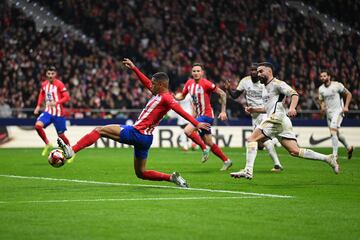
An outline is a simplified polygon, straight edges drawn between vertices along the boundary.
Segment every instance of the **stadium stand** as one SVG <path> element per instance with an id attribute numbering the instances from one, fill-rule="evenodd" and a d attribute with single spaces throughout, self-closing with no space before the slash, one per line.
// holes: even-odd
<path id="1" fill-rule="evenodd" d="M 0 91 L 12 108 L 33 108 L 35 104 L 43 66 L 50 63 L 58 66 L 61 79 L 66 83 L 72 97 L 69 107 L 69 115 L 80 118 L 85 117 L 113 117 L 117 115 L 116 111 L 108 115 L 104 112 L 90 114 L 89 108 L 104 109 L 110 108 L 121 109 L 141 108 L 145 104 L 146 92 L 118 63 L 125 55 L 135 59 L 148 74 L 161 70 L 168 72 L 172 80 L 172 90 L 185 81 L 189 75 L 192 61 L 203 62 L 207 70 L 207 77 L 222 86 L 222 79 L 232 79 L 234 84 L 247 73 L 250 62 L 269 61 L 275 65 L 277 76 L 285 80 L 300 92 L 302 100 L 297 108 L 301 111 L 317 109 L 316 97 L 319 84 L 318 75 L 320 69 L 328 68 L 333 71 L 335 79 L 342 82 L 354 94 L 350 109 L 359 110 L 360 80 L 360 39 L 357 34 L 341 35 L 326 31 L 320 22 L 311 16 L 306 17 L 293 9 L 286 7 L 283 1 L 274 1 L 268 4 L 258 0 L 234 1 L 165 1 L 155 0 L 146 2 L 134 0 L 130 1 L 112 0 L 106 1 L 74 0 L 46 1 L 36 1 L 49 7 L 57 16 L 80 29 L 90 37 L 96 39 L 96 46 L 86 45 L 70 32 L 64 32 L 57 28 L 46 28 L 41 32 L 36 32 L 33 21 L 15 8 L 1 2 L 1 10 Z M 229 100 L 228 105 L 230 116 L 236 118 L 245 116 L 240 104 L 245 101 L 241 97 L 238 101 Z M 216 112 L 220 106 L 214 97 L 213 104 Z"/>

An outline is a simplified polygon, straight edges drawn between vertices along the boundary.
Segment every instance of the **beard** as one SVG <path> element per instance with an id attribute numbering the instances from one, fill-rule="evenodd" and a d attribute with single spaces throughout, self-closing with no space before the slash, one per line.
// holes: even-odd
<path id="1" fill-rule="evenodd" d="M 251 77 L 252 82 L 254 82 L 254 83 L 258 81 L 259 79 L 257 75 L 250 75 Z"/>
<path id="2" fill-rule="evenodd" d="M 267 77 L 265 76 L 258 76 L 257 79 L 258 77 L 258 81 L 259 79 L 261 83 L 266 84 L 267 82 Z"/>

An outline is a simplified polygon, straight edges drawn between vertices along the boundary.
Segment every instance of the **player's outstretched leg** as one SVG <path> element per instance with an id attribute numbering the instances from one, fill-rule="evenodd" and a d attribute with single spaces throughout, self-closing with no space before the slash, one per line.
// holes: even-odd
<path id="1" fill-rule="evenodd" d="M 196 128 L 194 127 L 190 124 L 189 124 L 185 127 L 184 131 L 188 138 L 189 138 L 198 145 L 199 145 L 203 152 L 202 159 L 201 157 L 201 162 L 204 163 L 208 160 L 209 154 L 209 148 L 207 148 L 205 144 L 201 138 L 196 131 Z"/>
<path id="2" fill-rule="evenodd" d="M 49 141 L 44 130 L 44 125 L 41 121 L 37 121 L 35 124 L 35 129 L 40 137 L 43 141 L 45 144 L 45 146 L 41 154 L 43 156 L 47 155 L 48 151 L 53 147 L 49 142 Z"/>
<path id="3" fill-rule="evenodd" d="M 292 156 L 298 157 L 311 160 L 316 160 L 325 162 L 331 166 L 335 174 L 338 174 L 340 170 L 340 167 L 337 161 L 337 156 L 333 155 L 334 154 L 326 155 L 322 154 L 309 149 L 303 148 L 299 148 L 296 141 L 292 139 L 282 139 L 281 142 L 282 144 Z"/>
<path id="4" fill-rule="evenodd" d="M 181 177 L 179 173 L 175 172 L 171 174 L 167 174 L 165 173 L 152 170 L 146 170 L 147 154 L 148 150 L 140 149 L 135 146 L 134 152 L 135 150 L 134 166 L 135 172 L 137 177 L 144 180 L 157 181 L 165 181 L 172 182 L 179 186 L 187 189 L 188 185 L 185 179 Z"/>
<path id="5" fill-rule="evenodd" d="M 277 154 L 275 148 L 274 142 L 272 140 L 268 140 L 263 143 L 263 144 L 265 148 L 268 152 L 274 163 L 274 167 L 270 170 L 273 172 L 280 172 L 284 169 L 283 168 L 280 162 Z"/>
<path id="6" fill-rule="evenodd" d="M 334 156 L 338 156 L 338 141 L 339 143 L 338 134 L 338 130 L 336 129 L 331 128 L 330 130 L 331 134 L 332 146 L 333 150 L 333 154 Z"/>
<path id="7" fill-rule="evenodd" d="M 353 154 L 354 147 L 349 145 L 348 144 L 344 136 L 339 133 L 338 137 L 339 141 L 343 144 L 347 151 L 348 155 L 348 159 L 351 159 L 352 157 L 352 152 Z"/>
<path id="8" fill-rule="evenodd" d="M 247 149 L 246 156 L 246 167 L 238 172 L 233 172 L 229 175 L 232 177 L 237 178 L 245 178 L 251 180 L 253 177 L 253 171 L 254 163 L 256 158 L 258 146 L 258 143 L 253 141 L 252 142 L 248 142 L 246 148 Z"/>
<path id="9" fill-rule="evenodd" d="M 206 134 L 202 136 L 203 141 L 209 146 L 210 146 L 210 150 L 218 157 L 223 161 L 223 165 L 220 171 L 225 171 L 229 169 L 232 165 L 232 161 L 226 156 L 217 144 L 213 143 L 212 136 L 211 134 Z"/>

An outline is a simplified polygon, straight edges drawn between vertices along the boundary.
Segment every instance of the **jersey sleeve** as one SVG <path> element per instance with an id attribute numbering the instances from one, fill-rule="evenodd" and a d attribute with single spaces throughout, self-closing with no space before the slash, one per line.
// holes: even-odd
<path id="1" fill-rule="evenodd" d="M 278 91 L 283 94 L 287 96 L 298 95 L 298 93 L 293 89 L 285 82 L 284 81 L 280 81 L 280 84 L 278 86 Z"/>
<path id="2" fill-rule="evenodd" d="M 134 67 L 133 70 L 141 82 L 142 82 L 145 87 L 151 91 L 152 84 L 150 79 L 143 74 L 137 67 Z"/>
<path id="3" fill-rule="evenodd" d="M 170 109 L 174 110 L 177 113 L 182 117 L 187 120 L 192 124 L 195 126 L 196 126 L 200 123 L 198 121 L 183 109 L 173 97 L 168 96 L 168 97 L 165 98 L 165 100 Z"/>
<path id="4" fill-rule="evenodd" d="M 42 103 L 45 98 L 45 92 L 43 88 L 43 86 L 41 86 L 41 89 L 38 97 L 37 106 L 38 106 L 40 107 Z"/>
<path id="5" fill-rule="evenodd" d="M 213 92 L 215 91 L 217 86 L 215 84 L 208 80 L 206 80 L 205 83 L 205 87 L 207 92 Z"/>
<path id="6" fill-rule="evenodd" d="M 339 82 L 338 81 L 337 87 L 337 91 L 342 94 L 343 93 L 345 92 L 345 88 L 343 84 Z"/>
<path id="7" fill-rule="evenodd" d="M 320 101 L 324 101 L 323 92 L 322 94 L 321 87 L 318 92 L 318 97 Z"/>
<path id="8" fill-rule="evenodd" d="M 67 89 L 63 82 L 59 81 L 58 87 L 60 92 L 62 93 L 67 91 Z"/>
<path id="9" fill-rule="evenodd" d="M 182 91 L 182 95 L 185 97 L 188 93 L 188 91 L 189 81 L 187 81 L 184 86 L 184 87 Z"/>
<path id="10" fill-rule="evenodd" d="M 245 89 L 245 78 L 242 78 L 239 82 L 237 87 L 236 90 L 240 91 L 244 91 Z"/>

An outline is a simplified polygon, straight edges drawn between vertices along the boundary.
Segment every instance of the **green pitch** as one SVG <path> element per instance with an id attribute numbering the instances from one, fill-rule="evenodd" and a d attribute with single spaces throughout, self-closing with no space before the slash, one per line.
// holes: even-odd
<path id="1" fill-rule="evenodd" d="M 213 154 L 205 165 L 200 163 L 200 151 L 183 153 L 177 149 L 151 149 L 147 168 L 167 172 L 179 171 L 188 182 L 193 190 L 174 189 L 174 184 L 167 182 L 153 182 L 137 179 L 133 171 L 132 149 L 88 149 L 79 153 L 74 162 L 58 169 L 53 168 L 47 163 L 47 159 L 40 156 L 41 149 L 0 149 L 0 239 L 208 239 L 350 239 L 360 239 L 360 155 L 356 150 L 352 160 L 340 157 L 341 173 L 337 177 L 329 166 L 323 163 L 292 158 L 282 148 L 277 149 L 285 170 L 281 173 L 271 173 L 272 162 L 264 151 L 260 151 L 256 162 L 253 181 L 229 178 L 229 172 L 238 170 L 245 165 L 245 149 L 224 149 L 234 162 L 234 166 L 227 172 L 220 172 L 221 163 Z M 331 149 L 317 149 L 324 153 L 330 153 Z M 340 155 L 345 156 L 345 150 L 340 148 Z M 156 187 L 165 186 L 170 188 Z"/>

